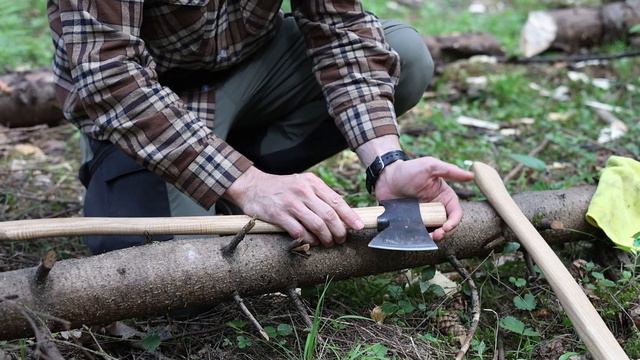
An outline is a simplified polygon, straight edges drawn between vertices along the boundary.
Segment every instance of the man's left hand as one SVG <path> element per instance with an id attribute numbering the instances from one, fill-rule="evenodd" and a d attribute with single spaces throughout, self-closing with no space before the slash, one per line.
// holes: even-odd
<path id="1" fill-rule="evenodd" d="M 422 202 L 440 202 L 444 204 L 448 218 L 441 228 L 436 229 L 432 234 L 433 240 L 441 240 L 447 232 L 452 231 L 460 222 L 462 215 L 462 210 L 457 196 L 453 189 L 444 180 L 461 181 L 469 181 L 473 179 L 473 173 L 464 170 L 452 164 L 447 163 L 432 157 L 423 157 L 417 159 L 405 161 L 397 161 L 385 167 L 375 186 L 375 195 L 378 200 L 412 197 L 417 198 Z"/>

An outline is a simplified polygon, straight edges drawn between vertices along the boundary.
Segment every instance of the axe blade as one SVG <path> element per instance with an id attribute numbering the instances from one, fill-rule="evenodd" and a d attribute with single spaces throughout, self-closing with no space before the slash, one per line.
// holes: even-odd
<path id="1" fill-rule="evenodd" d="M 425 251 L 438 250 L 437 246 L 426 229 L 421 217 L 419 204 L 417 199 L 396 199 L 380 201 L 385 210 L 378 218 L 378 233 L 367 246 L 374 248 L 388 250 L 411 251 Z"/>

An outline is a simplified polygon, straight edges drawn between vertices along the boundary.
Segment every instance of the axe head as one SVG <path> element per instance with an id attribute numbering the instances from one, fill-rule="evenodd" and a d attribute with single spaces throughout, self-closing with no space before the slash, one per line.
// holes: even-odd
<path id="1" fill-rule="evenodd" d="M 438 250 L 437 246 L 426 229 L 421 217 L 419 204 L 417 199 L 396 199 L 380 201 L 385 210 L 378 218 L 378 233 L 367 246 L 374 248 L 388 250 L 413 251 L 421 251 Z"/>

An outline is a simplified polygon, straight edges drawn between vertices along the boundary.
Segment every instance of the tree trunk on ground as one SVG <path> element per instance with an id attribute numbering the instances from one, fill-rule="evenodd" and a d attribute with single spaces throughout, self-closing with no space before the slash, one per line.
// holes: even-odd
<path id="1" fill-rule="evenodd" d="M 606 41 L 621 40 L 629 40 L 634 42 L 638 39 L 631 39 L 635 35 L 628 33 L 632 26 L 640 23 L 640 0 L 632 0 L 624 2 L 615 2 L 592 8 L 574 8 L 545 11 L 538 11 L 530 13 L 521 33 L 520 44 L 520 49 L 525 57 L 531 57 L 550 49 L 559 50 L 569 52 L 574 52 L 580 49 L 601 44 Z"/>
<path id="2" fill-rule="evenodd" d="M 247 235 L 229 259 L 222 255 L 221 246 L 228 243 L 232 237 L 196 240 L 172 241 L 131 248 L 82 259 L 63 260 L 56 263 L 45 282 L 37 283 L 35 279 L 36 267 L 0 273 L 0 332 L 0 339 L 18 338 L 31 335 L 31 328 L 21 312 L 22 305 L 38 314 L 47 314 L 70 321 L 72 327 L 88 324 L 108 323 L 116 320 L 166 312 L 196 305 L 212 304 L 232 297 L 236 291 L 243 296 L 280 291 L 292 286 L 306 286 L 323 283 L 329 278 L 337 280 L 444 262 L 450 253 L 462 258 L 482 256 L 501 247 L 504 242 L 499 238 L 514 239 L 490 206 L 483 202 L 464 202 L 465 216 L 458 229 L 434 252 L 395 252 L 370 249 L 366 245 L 375 233 L 370 231 L 353 234 L 345 245 L 329 249 L 314 248 L 308 258 L 292 254 L 286 250 L 291 239 L 283 235 Z M 527 193 L 513 196 L 529 219 L 533 219 L 548 242 L 556 243 L 586 238 L 574 230 L 589 232 L 595 231 L 585 223 L 584 216 L 595 187 L 587 186 L 564 190 Z M 52 329 L 61 329 L 60 324 L 53 321 L 46 321 Z"/>
<path id="3" fill-rule="evenodd" d="M 26 127 L 44 124 L 52 126 L 58 124 L 63 120 L 63 116 L 55 98 L 53 76 L 50 70 L 46 69 L 11 73 L 0 76 L 0 124 L 9 127 Z"/>
<path id="4" fill-rule="evenodd" d="M 505 54 L 499 42 L 491 35 L 484 33 L 465 33 L 465 34 L 433 36 L 427 36 L 423 38 L 429 50 L 436 66 L 442 66 L 449 62 L 470 57 L 477 55 L 502 56 Z"/>

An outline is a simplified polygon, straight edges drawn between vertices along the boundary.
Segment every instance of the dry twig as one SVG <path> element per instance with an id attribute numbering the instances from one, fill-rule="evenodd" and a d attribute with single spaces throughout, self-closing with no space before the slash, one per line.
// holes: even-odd
<path id="1" fill-rule="evenodd" d="M 239 244 L 244 238 L 249 231 L 255 226 L 256 218 L 252 218 L 234 237 L 228 244 L 221 249 L 224 257 L 228 257 L 233 254 L 235 250 Z"/>
<path id="2" fill-rule="evenodd" d="M 51 335 L 48 329 L 44 330 L 36 323 L 37 320 L 32 317 L 27 311 L 26 308 L 22 309 L 21 307 L 20 312 L 29 323 L 34 333 L 36 340 L 36 349 L 39 354 L 45 359 L 54 360 L 64 360 L 64 358 L 54 343 L 50 341 Z"/>
<path id="3" fill-rule="evenodd" d="M 471 342 L 478 328 L 480 317 L 480 302 L 477 288 L 469 272 L 464 267 L 462 263 L 457 258 L 455 255 L 450 255 L 446 258 L 458 272 L 468 283 L 471 293 L 471 311 L 472 319 L 471 324 L 468 330 L 467 335 L 462 344 L 461 347 L 456 356 L 456 360 L 460 360 L 463 359 L 471 344 Z"/>
<path id="4" fill-rule="evenodd" d="M 313 324 L 311 319 L 306 308 L 297 292 L 296 293 L 295 287 L 288 288 L 288 293 L 289 297 L 294 304 L 299 313 L 303 319 L 304 322 L 307 328 L 309 332 L 313 326 Z"/>
<path id="5" fill-rule="evenodd" d="M 266 341 L 269 341 L 269 336 L 261 325 L 246 306 L 243 301 L 243 300 L 237 292 L 235 292 L 233 297 L 235 301 L 240 308 L 244 315 L 245 315 L 260 334 Z"/>

